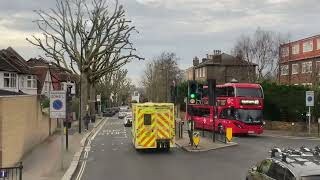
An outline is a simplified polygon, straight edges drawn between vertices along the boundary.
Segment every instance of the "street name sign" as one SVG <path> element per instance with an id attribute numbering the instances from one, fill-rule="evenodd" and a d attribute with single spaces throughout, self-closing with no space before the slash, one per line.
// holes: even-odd
<path id="1" fill-rule="evenodd" d="M 50 94 L 50 118 L 66 118 L 66 92 L 64 91 L 51 91 Z"/>
<path id="2" fill-rule="evenodd" d="M 306 91 L 306 106 L 313 107 L 314 105 L 314 91 Z"/>

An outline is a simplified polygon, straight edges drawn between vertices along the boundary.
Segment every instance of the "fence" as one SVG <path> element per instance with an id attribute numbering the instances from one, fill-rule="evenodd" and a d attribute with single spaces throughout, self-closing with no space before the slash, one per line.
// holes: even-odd
<path id="1" fill-rule="evenodd" d="M 21 161 L 18 166 L 14 167 L 0 168 L 0 179 L 3 180 L 22 180 L 22 171 L 23 167 Z"/>

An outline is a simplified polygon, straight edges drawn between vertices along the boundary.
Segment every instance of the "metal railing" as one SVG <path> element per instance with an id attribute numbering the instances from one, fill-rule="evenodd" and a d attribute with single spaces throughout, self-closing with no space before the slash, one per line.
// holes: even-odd
<path id="1" fill-rule="evenodd" d="M 221 126 L 222 127 L 218 127 L 218 132 L 215 132 L 215 140 L 219 141 L 226 144 L 227 142 L 226 134 L 225 129 Z"/>
<path id="2" fill-rule="evenodd" d="M 13 167 L 8 167 L 4 168 L 0 167 L 0 180 L 22 180 L 22 171 L 23 167 L 21 162 L 17 165 L 19 166 Z"/>

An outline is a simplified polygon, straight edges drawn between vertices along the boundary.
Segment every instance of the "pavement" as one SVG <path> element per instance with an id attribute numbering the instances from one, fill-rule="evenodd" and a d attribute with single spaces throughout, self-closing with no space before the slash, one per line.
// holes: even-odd
<path id="1" fill-rule="evenodd" d="M 309 134 L 308 132 L 304 132 L 290 131 L 271 130 L 264 130 L 264 133 L 262 133 L 266 136 L 275 137 L 280 137 L 297 138 L 301 138 L 306 139 L 311 138 L 309 139 L 317 138 L 315 139 L 320 138 L 320 135 L 319 137 L 318 133 L 313 133 Z"/>
<path id="2" fill-rule="evenodd" d="M 189 152 L 203 152 L 217 149 L 224 148 L 237 145 L 237 143 L 233 142 L 223 143 L 217 140 L 214 143 L 212 137 L 209 136 L 207 132 L 205 137 L 200 137 L 200 142 L 198 146 L 192 146 L 189 144 L 190 142 L 187 131 L 186 133 L 185 131 L 182 138 L 176 138 L 176 140 L 175 142 L 177 146 Z"/>
<path id="3" fill-rule="evenodd" d="M 25 155 L 22 160 L 23 164 L 23 179 L 28 180 L 60 180 L 63 176 L 65 172 L 69 167 L 74 157 L 75 153 L 79 151 L 83 137 L 89 134 L 89 131 L 81 134 L 78 133 L 78 124 L 76 121 L 72 126 L 71 134 L 69 136 L 69 148 L 67 152 L 65 148 L 65 144 L 64 142 L 63 158 L 63 168 L 61 165 L 61 132 L 59 128 L 53 135 L 49 137 L 42 143 L 37 146 L 30 152 Z M 96 123 L 91 123 L 89 128 L 91 129 L 102 120 L 97 119 Z"/>
<path id="4" fill-rule="evenodd" d="M 86 156 L 82 155 L 76 174 L 73 178 L 75 180 L 101 180 L 105 179 L 112 180 L 121 180 L 125 179 L 136 180 L 146 180 L 181 179 L 186 180 L 203 179 L 226 180 L 232 180 L 245 179 L 246 174 L 249 169 L 260 161 L 270 156 L 269 150 L 276 146 L 282 148 L 290 147 L 294 148 L 298 148 L 302 146 L 313 147 L 320 144 L 320 141 L 315 139 L 299 139 L 283 137 L 273 137 L 262 135 L 255 135 L 234 137 L 233 141 L 239 144 L 232 147 L 216 149 L 217 150 L 195 153 L 190 153 L 180 148 L 172 148 L 169 152 L 157 151 L 136 151 L 132 143 L 131 128 L 127 128 L 123 126 L 122 121 L 115 117 L 106 120 L 105 122 L 97 132 L 95 137 L 91 138 L 90 147 L 86 153 Z"/>

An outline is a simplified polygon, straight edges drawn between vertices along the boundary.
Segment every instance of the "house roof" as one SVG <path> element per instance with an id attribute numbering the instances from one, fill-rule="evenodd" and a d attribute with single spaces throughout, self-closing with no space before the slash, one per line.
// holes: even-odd
<path id="1" fill-rule="evenodd" d="M 61 85 L 60 82 L 64 82 L 71 81 L 75 80 L 74 76 L 71 74 L 65 71 L 52 62 L 50 65 L 49 61 L 46 60 L 42 58 L 33 58 L 27 61 L 28 65 L 31 66 L 34 73 L 37 74 L 39 83 L 37 83 L 41 85 L 38 87 L 38 91 L 41 92 L 43 87 L 43 86 L 46 76 L 48 69 L 50 72 L 53 88 L 55 90 L 59 90 L 61 89 Z"/>
<path id="2" fill-rule="evenodd" d="M 49 62 L 41 58 L 31 58 L 31 59 L 27 61 L 27 63 L 30 67 L 32 71 L 36 76 L 37 74 L 37 84 L 38 94 L 41 94 L 44 84 L 47 73 L 48 72 Z"/>
<path id="3" fill-rule="evenodd" d="M 15 92 L 11 91 L 3 90 L 0 89 L 0 96 L 4 96 L 15 95 L 26 95 L 24 93 L 19 91 L 20 92 Z"/>
<path id="4" fill-rule="evenodd" d="M 4 71 L 15 72 L 22 74 L 33 74 L 29 67 L 27 63 L 13 48 L 9 47 L 6 49 L 0 50 L 0 70 Z"/>
<path id="5" fill-rule="evenodd" d="M 219 54 L 210 56 L 210 58 L 203 58 L 202 61 L 197 67 L 210 66 L 222 65 L 223 66 L 257 66 L 257 64 L 253 63 L 243 60 L 240 59 L 225 53 L 221 53 L 223 54 Z"/>

